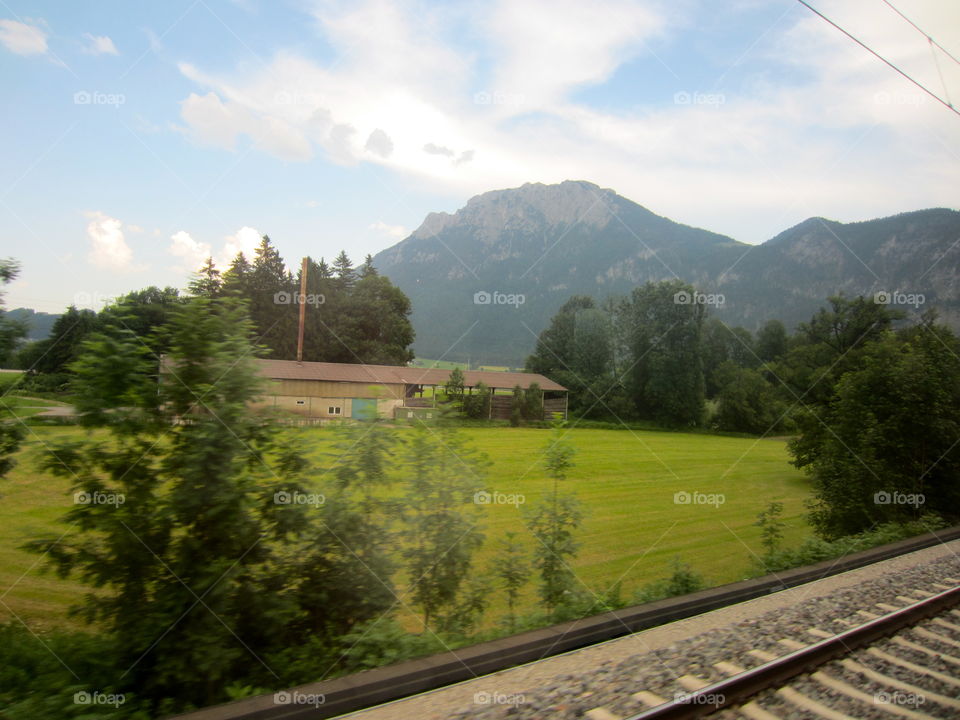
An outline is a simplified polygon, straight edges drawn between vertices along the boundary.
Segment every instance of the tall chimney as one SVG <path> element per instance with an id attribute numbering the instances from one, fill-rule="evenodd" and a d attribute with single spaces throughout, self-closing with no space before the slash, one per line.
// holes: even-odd
<path id="1" fill-rule="evenodd" d="M 308 257 L 304 257 L 302 263 L 300 285 L 300 293 L 298 298 L 299 304 L 299 317 L 298 334 L 297 357 L 297 362 L 302 364 L 305 323 L 306 297 L 308 262 Z"/>

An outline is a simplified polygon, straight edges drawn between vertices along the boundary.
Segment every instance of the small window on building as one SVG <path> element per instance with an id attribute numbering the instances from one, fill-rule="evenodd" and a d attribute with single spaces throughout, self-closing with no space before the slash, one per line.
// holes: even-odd
<path id="1" fill-rule="evenodd" d="M 328 409 L 328 414 L 335 415 L 337 415 L 341 414 L 341 407 L 337 406 L 329 406 Z"/>
<path id="2" fill-rule="evenodd" d="M 303 400 L 297 400 L 296 403 L 298 405 L 305 405 L 305 401 Z"/>

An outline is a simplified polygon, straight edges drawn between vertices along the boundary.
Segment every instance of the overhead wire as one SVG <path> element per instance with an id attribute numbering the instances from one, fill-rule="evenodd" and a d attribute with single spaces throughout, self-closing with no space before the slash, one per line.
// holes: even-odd
<path id="1" fill-rule="evenodd" d="M 954 107 L 950 100 L 945 100 L 909 75 L 892 62 L 888 60 L 875 51 L 849 32 L 812 6 L 805 0 L 797 0 L 803 5 L 815 14 L 848 37 L 906 79 L 956 114 L 960 116 L 960 110 Z"/>
<path id="2" fill-rule="evenodd" d="M 940 50 L 948 57 L 960 65 L 960 61 L 938 42 L 928 33 L 922 29 L 888 0 L 882 0 L 885 4 L 895 12 L 927 39 L 933 59 L 936 68 L 948 103 L 953 106 L 950 96 L 937 55 L 936 49 Z"/>

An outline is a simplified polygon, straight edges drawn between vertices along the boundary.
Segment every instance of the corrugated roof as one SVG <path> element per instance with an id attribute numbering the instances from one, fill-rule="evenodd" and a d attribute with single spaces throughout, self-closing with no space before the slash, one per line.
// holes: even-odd
<path id="1" fill-rule="evenodd" d="M 261 374 L 272 379 L 315 380 L 338 382 L 438 385 L 446 384 L 450 376 L 450 370 L 396 366 L 316 362 L 298 362 L 285 360 L 258 359 Z M 512 388 L 517 385 L 525 389 L 536 382 L 542 390 L 565 391 L 565 387 L 539 374 L 490 371 L 464 371 L 464 382 L 466 387 L 475 387 L 480 381 L 489 387 Z"/>

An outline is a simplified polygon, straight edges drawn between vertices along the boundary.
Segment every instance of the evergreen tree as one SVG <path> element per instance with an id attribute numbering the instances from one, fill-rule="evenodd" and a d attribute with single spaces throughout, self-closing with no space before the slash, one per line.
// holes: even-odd
<path id="1" fill-rule="evenodd" d="M 222 290 L 223 294 L 243 298 L 249 298 L 250 294 L 250 276 L 252 271 L 252 267 L 244 254 L 240 251 L 231 262 L 230 266 L 223 276 Z"/>
<path id="2" fill-rule="evenodd" d="M 373 259 L 372 255 L 368 254 L 365 257 L 364 262 L 360 270 L 360 278 L 364 278 L 377 275 L 378 273 L 373 263 Z"/>
<path id="3" fill-rule="evenodd" d="M 192 296 L 205 297 L 211 299 L 220 296 L 223 286 L 223 279 L 220 272 L 216 267 L 212 257 L 208 257 L 203 266 L 193 275 L 187 288 Z"/>
<path id="4" fill-rule="evenodd" d="M 31 546 L 52 558 L 64 573 L 75 569 L 85 581 L 108 592 L 88 595 L 83 614 L 109 632 L 116 648 L 118 667 L 129 668 L 119 688 L 145 698 L 170 698 L 177 707 L 223 701 L 227 684 L 245 681 L 260 687 L 276 680 L 258 659 L 292 640 L 286 630 L 297 615 L 295 603 L 281 589 L 290 582 L 282 546 L 303 524 L 301 507 L 276 505 L 276 493 L 296 487 L 295 481 L 279 480 L 287 468 L 300 466 L 289 447 L 274 441 L 275 428 L 251 413 L 250 402 L 262 392 L 250 342 L 250 323 L 235 302 L 197 299 L 176 308 L 170 322 L 170 363 L 159 387 L 149 375 L 154 359 L 129 329 L 120 326 L 88 339 L 76 364 L 75 403 L 85 426 L 104 429 L 77 440 L 65 439 L 51 455 L 48 471 L 71 480 L 77 503 L 66 519 L 79 530 L 79 535 L 40 541 Z"/>
<path id="5" fill-rule="evenodd" d="M 333 272 L 341 289 L 348 292 L 352 289 L 353 285 L 356 280 L 356 272 L 353 268 L 352 263 L 345 251 L 341 251 L 334 260 L 333 265 Z"/>
<path id="6" fill-rule="evenodd" d="M 287 270 L 279 252 L 272 243 L 268 235 L 263 235 L 248 276 L 246 296 L 249 302 L 249 311 L 261 343 L 273 350 L 273 357 L 280 359 L 291 359 L 295 357 L 297 344 L 298 306 L 299 288 L 294 286 L 293 278 Z"/>

